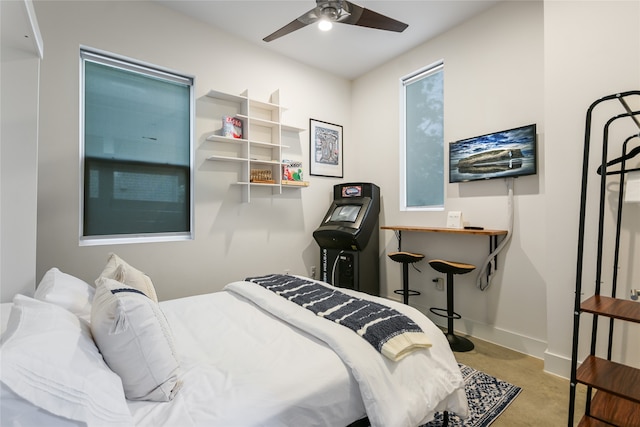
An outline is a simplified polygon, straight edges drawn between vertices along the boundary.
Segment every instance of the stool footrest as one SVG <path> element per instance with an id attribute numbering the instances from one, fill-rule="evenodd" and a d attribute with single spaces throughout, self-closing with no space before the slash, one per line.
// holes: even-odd
<path id="1" fill-rule="evenodd" d="M 429 310 L 434 314 L 439 316 L 448 318 L 453 319 L 461 319 L 461 315 L 457 313 L 453 312 L 451 316 L 448 314 L 448 310 L 444 308 L 440 308 L 432 307 Z M 442 313 L 446 313 L 447 314 L 442 314 Z"/>
<path id="2" fill-rule="evenodd" d="M 414 290 L 407 289 L 409 290 L 400 289 L 394 290 L 394 294 L 405 295 L 405 292 L 409 296 L 416 296 L 422 294 L 418 291 Z"/>

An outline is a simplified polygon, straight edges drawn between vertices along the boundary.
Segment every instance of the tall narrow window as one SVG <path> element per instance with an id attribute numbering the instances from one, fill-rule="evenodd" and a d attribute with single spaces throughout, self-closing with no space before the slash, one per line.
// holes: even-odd
<path id="1" fill-rule="evenodd" d="M 81 49 L 81 139 L 83 184 L 80 239 L 82 244 L 110 243 L 124 241 L 173 240 L 192 238 L 192 165 L 193 79 L 146 65 L 137 64 L 128 60 Z"/>
<path id="2" fill-rule="evenodd" d="M 402 142 L 401 187 L 401 210 L 438 210 L 444 208 L 444 124 L 443 63 L 439 62 L 401 79 L 403 98 L 404 125 Z"/>

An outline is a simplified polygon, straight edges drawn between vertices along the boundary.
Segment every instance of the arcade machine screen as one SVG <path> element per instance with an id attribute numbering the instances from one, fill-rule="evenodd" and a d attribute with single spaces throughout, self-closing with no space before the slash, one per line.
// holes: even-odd
<path id="1" fill-rule="evenodd" d="M 337 206 L 332 213 L 327 222 L 355 222 L 362 207 L 362 205 L 343 205 L 341 206 Z"/>

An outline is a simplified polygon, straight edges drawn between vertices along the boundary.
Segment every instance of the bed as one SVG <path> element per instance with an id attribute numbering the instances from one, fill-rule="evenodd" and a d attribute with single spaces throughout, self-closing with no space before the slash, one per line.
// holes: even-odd
<path id="1" fill-rule="evenodd" d="M 149 277 L 117 258 L 126 271 L 106 267 L 94 287 L 55 268 L 45 274 L 33 298 L 21 295 L 1 307 L 3 332 L 0 350 L 1 422 L 3 426 L 45 425 L 50 426 L 100 425 L 147 426 L 346 426 L 355 423 L 383 427 L 418 426 L 432 419 L 436 411 L 450 411 L 465 417 L 468 410 L 461 373 L 442 332 L 416 309 L 395 302 L 345 289 L 337 290 L 353 299 L 370 301 L 400 313 L 420 327 L 430 344 L 401 355 L 396 362 L 382 353 L 361 336 L 346 327 L 326 319 L 268 289 L 246 280 L 230 283 L 223 291 L 155 303 L 149 294 L 155 295 Z M 291 276 L 332 292 L 337 289 L 323 282 Z M 125 329 L 133 334 L 124 344 L 118 334 Z"/>

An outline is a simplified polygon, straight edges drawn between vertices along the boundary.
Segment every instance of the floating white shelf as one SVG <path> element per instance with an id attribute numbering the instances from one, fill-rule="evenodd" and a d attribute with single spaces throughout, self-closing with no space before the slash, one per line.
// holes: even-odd
<path id="1" fill-rule="evenodd" d="M 293 184 L 282 179 L 283 151 L 291 147 L 282 144 L 284 133 L 301 133 L 307 129 L 294 126 L 282 124 L 281 119 L 282 114 L 285 109 L 279 105 L 279 91 L 272 94 L 268 103 L 249 98 L 246 91 L 239 95 L 230 94 L 211 89 L 206 96 L 235 111 L 234 116 L 243 122 L 243 138 L 234 138 L 215 134 L 209 135 L 205 139 L 216 144 L 234 144 L 239 147 L 233 148 L 238 154 L 234 156 L 227 153 L 210 155 L 206 160 L 224 162 L 233 162 L 241 165 L 241 179 L 234 184 L 245 186 L 244 198 L 246 202 L 250 202 L 251 188 L 260 187 L 271 187 L 274 193 L 280 194 L 283 188 L 300 188 L 308 186 L 308 183 L 302 184 Z M 251 182 L 250 178 L 252 169 L 258 169 L 270 171 L 273 182 Z"/>

